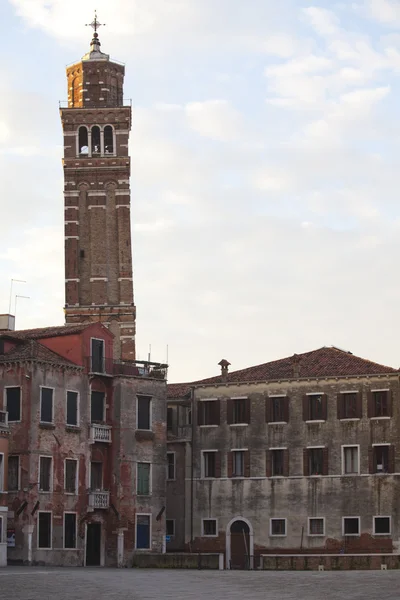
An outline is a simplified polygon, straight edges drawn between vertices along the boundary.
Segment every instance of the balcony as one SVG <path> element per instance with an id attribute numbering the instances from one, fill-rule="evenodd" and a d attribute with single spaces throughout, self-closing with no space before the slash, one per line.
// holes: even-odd
<path id="1" fill-rule="evenodd" d="M 0 428 L 5 429 L 9 428 L 8 427 L 8 412 L 6 411 L 0 411 Z"/>
<path id="2" fill-rule="evenodd" d="M 116 360 L 113 358 L 103 358 L 100 362 L 97 358 L 91 357 L 86 357 L 85 363 L 89 373 L 111 377 L 116 376 L 148 378 L 166 380 L 167 376 L 168 365 L 164 364 L 146 361 L 130 361 Z"/>
<path id="3" fill-rule="evenodd" d="M 90 424 L 90 443 L 100 442 L 105 443 L 111 443 L 112 439 L 111 436 L 111 426 L 107 425 L 97 424 Z"/>
<path id="4" fill-rule="evenodd" d="M 98 490 L 89 492 L 89 507 L 95 509 L 108 509 L 110 504 L 110 492 L 102 490 L 101 491 Z"/>

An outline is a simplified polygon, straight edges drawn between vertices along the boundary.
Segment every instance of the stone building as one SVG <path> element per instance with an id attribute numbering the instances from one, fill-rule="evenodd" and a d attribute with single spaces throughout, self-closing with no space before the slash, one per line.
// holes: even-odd
<path id="1" fill-rule="evenodd" d="M 229 362 L 221 361 L 221 375 L 190 384 L 172 384 L 168 386 L 167 432 L 168 440 L 167 520 L 168 550 L 179 549 L 224 553 L 227 568 L 238 566 L 257 566 L 260 554 L 304 553 L 365 553 L 398 551 L 400 536 L 400 450 L 399 446 L 400 416 L 399 371 L 368 361 L 336 348 L 322 348 L 314 351 L 234 372 L 228 372 Z"/>
<path id="2" fill-rule="evenodd" d="M 8 531 L 15 533 L 15 545 L 8 548 L 8 562 L 41 563 L 52 565 L 130 565 L 135 552 L 162 551 L 165 531 L 165 504 L 166 406 L 166 366 L 154 363 L 113 359 L 113 334 L 99 322 L 23 331 L 4 331 L 0 333 L 0 396 L 3 400 L 2 411 L 7 411 L 10 435 L 8 465 L 3 462 L 8 478 Z M 0 427 L 0 460 L 3 447 Z"/>

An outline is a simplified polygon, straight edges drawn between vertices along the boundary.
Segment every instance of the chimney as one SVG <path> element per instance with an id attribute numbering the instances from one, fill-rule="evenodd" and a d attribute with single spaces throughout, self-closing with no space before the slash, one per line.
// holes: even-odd
<path id="1" fill-rule="evenodd" d="M 221 365 L 221 378 L 222 382 L 226 383 L 227 382 L 228 374 L 228 367 L 229 367 L 231 363 L 229 363 L 226 359 L 222 359 L 218 364 L 220 367 Z"/>
<path id="2" fill-rule="evenodd" d="M 294 354 L 292 358 L 293 366 L 293 378 L 300 378 L 301 366 L 301 358 L 299 355 L 295 354 Z"/>
<path id="3" fill-rule="evenodd" d="M 10 314 L 0 314 L 0 332 L 13 331 L 15 330 L 15 316 L 14 316 Z"/>

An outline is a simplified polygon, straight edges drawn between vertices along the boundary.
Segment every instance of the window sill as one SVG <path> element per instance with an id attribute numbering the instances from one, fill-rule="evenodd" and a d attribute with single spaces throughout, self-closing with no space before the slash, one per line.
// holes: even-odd
<path id="1" fill-rule="evenodd" d="M 70 492 L 64 491 L 64 495 L 69 496 L 77 496 L 78 494 L 78 492 L 74 491 L 76 492 Z"/>
<path id="2" fill-rule="evenodd" d="M 358 533 L 356 534 L 344 534 L 344 537 L 348 538 L 349 537 L 360 537 L 360 534 Z"/>
<path id="3" fill-rule="evenodd" d="M 393 417 L 389 416 L 376 416 L 374 417 L 370 417 L 370 420 L 389 420 Z"/>
<path id="4" fill-rule="evenodd" d="M 207 538 L 215 538 L 219 537 L 218 534 L 209 535 L 203 534 L 202 537 Z"/>
<path id="5" fill-rule="evenodd" d="M 286 537 L 288 536 L 285 534 L 270 534 L 269 538 L 270 537 L 277 538 L 277 537 L 281 538 Z"/>
<path id="6" fill-rule="evenodd" d="M 200 425 L 200 428 L 216 428 L 220 426 L 216 424 L 207 424 L 205 425 Z"/>
<path id="7" fill-rule="evenodd" d="M 309 532 L 308 537 L 325 537 L 325 534 L 324 533 L 320 534 L 310 534 Z"/>
<path id="8" fill-rule="evenodd" d="M 313 420 L 306 420 L 306 424 L 316 424 L 325 423 L 326 421 L 327 420 L 320 419 L 317 419 Z"/>
<path id="9" fill-rule="evenodd" d="M 39 422 L 39 427 L 43 429 L 48 429 L 50 430 L 55 429 L 55 424 L 53 423 L 43 422 Z"/>
<path id="10" fill-rule="evenodd" d="M 50 494 L 53 492 L 49 490 L 48 491 L 42 490 L 41 490 L 39 488 L 38 493 L 41 494 Z"/>
<path id="11" fill-rule="evenodd" d="M 138 493 L 137 491 L 136 495 L 137 499 L 138 497 L 143 498 L 151 498 L 152 496 L 152 494 L 150 494 Z"/>
<path id="12" fill-rule="evenodd" d="M 250 424 L 248 423 L 232 423 L 231 422 L 230 427 L 246 427 Z"/>
<path id="13" fill-rule="evenodd" d="M 342 422 L 356 422 L 361 420 L 361 418 L 359 417 L 355 418 L 343 418 L 339 420 Z"/>
<path id="14" fill-rule="evenodd" d="M 171 482 L 176 481 L 176 478 L 167 478 L 166 480 L 167 482 Z"/>
<path id="15" fill-rule="evenodd" d="M 360 474 L 360 472 L 357 472 L 353 473 L 342 473 L 342 476 L 347 477 L 355 476 L 359 476 Z"/>
<path id="16" fill-rule="evenodd" d="M 270 478 L 273 479 L 282 479 L 286 477 L 283 475 L 271 475 Z"/>
<path id="17" fill-rule="evenodd" d="M 8 423 L 9 425 L 17 423 L 21 423 L 22 422 L 20 418 L 20 420 L 12 420 L 8 419 Z"/>
<path id="18" fill-rule="evenodd" d="M 69 432 L 73 433 L 77 433 L 81 432 L 81 428 L 80 426 L 70 425 L 67 424 L 65 428 L 66 431 Z"/>
<path id="19" fill-rule="evenodd" d="M 285 425 L 289 422 L 285 421 L 270 421 L 269 420 L 268 425 Z"/>
<path id="20" fill-rule="evenodd" d="M 388 533 L 373 533 L 373 537 L 380 537 L 378 538 L 385 537 L 391 537 L 391 532 L 386 532 Z"/>

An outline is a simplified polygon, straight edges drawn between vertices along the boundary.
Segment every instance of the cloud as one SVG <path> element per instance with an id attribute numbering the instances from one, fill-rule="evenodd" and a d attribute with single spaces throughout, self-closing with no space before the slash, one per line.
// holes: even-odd
<path id="1" fill-rule="evenodd" d="M 314 29 L 320 36 L 331 36 L 337 34 L 339 28 L 340 22 L 338 18 L 333 11 L 318 7 L 308 7 L 303 9 L 303 13 Z"/>
<path id="2" fill-rule="evenodd" d="M 238 139 L 243 134 L 244 128 L 243 118 L 226 100 L 209 100 L 204 102 L 197 102 L 189 103 L 186 107 L 186 115 L 188 124 L 191 129 L 202 136 L 221 141 L 233 141 Z"/>

